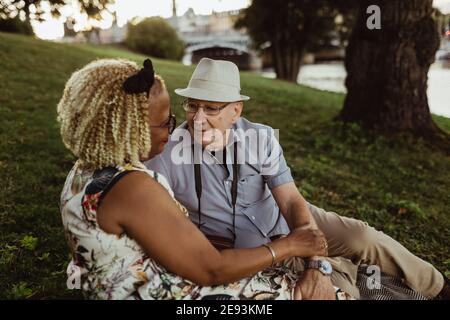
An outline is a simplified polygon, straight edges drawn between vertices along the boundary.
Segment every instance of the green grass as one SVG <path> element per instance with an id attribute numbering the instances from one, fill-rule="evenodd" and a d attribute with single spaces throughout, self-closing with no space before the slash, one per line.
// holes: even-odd
<path id="1" fill-rule="evenodd" d="M 279 81 L 266 79 L 244 72 L 242 78 L 243 93 L 253 97 L 245 106 L 244 115 L 252 121 L 264 123 L 280 129 L 280 139 L 296 180 L 302 192 L 309 201 L 340 214 L 366 220 L 374 226 L 397 239 L 414 253 L 431 262 L 449 275 L 450 271 L 449 241 L 450 237 L 450 162 L 448 156 L 427 148 L 425 144 L 402 137 L 388 139 L 372 137 L 354 126 L 344 131 L 341 125 L 333 121 L 343 103 L 343 95 L 323 92 Z M 56 105 L 61 95 L 65 82 L 74 70 L 99 57 L 124 57 L 142 62 L 145 57 L 115 48 L 63 45 L 25 37 L 0 33 L 0 298 L 79 298 L 81 294 L 66 289 L 65 271 L 69 258 L 61 223 L 58 205 L 59 195 L 66 175 L 75 160 L 61 143 L 56 120 Z M 171 93 L 174 111 L 181 121 L 180 99 L 173 94 L 173 88 L 186 86 L 193 68 L 173 62 L 154 59 L 156 69 L 165 79 Z M 450 132 L 450 118 L 434 117 L 441 127 Z"/>

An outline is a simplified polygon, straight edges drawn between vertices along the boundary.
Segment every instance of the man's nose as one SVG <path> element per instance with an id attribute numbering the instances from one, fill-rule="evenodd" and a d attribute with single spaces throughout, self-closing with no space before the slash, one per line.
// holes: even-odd
<path id="1" fill-rule="evenodd" d="M 197 111 L 194 116 L 194 122 L 203 123 L 205 122 L 207 118 L 205 113 L 204 112 L 202 107 L 199 107 Z"/>

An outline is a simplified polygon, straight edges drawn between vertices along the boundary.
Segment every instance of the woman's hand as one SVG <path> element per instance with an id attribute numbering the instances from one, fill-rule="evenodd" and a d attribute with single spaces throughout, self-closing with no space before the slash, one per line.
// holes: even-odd
<path id="1" fill-rule="evenodd" d="M 314 229 L 293 229 L 287 237 L 291 248 L 292 255 L 304 258 L 315 256 L 328 256 L 327 244 L 326 239 L 324 235 L 320 230 Z"/>

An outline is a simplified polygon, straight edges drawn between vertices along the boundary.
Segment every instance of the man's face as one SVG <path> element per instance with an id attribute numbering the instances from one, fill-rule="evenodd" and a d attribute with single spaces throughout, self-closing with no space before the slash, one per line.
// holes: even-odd
<path id="1" fill-rule="evenodd" d="M 203 147 L 212 147 L 213 143 L 218 148 L 222 147 L 227 143 L 226 131 L 231 128 L 234 123 L 238 120 L 241 114 L 243 106 L 243 102 L 234 102 L 230 103 L 224 102 L 216 102 L 193 99 L 189 99 L 186 101 L 198 111 L 196 112 L 192 112 L 186 111 L 186 119 L 189 127 L 189 131 L 196 141 L 202 144 Z M 212 112 L 212 110 L 219 108 L 225 106 L 220 112 Z"/>

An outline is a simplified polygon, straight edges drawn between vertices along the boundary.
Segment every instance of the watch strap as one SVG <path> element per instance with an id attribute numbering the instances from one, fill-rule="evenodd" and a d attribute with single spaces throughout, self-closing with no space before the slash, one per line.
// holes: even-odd
<path id="1" fill-rule="evenodd" d="M 321 264 L 320 260 L 308 260 L 305 267 L 307 268 L 305 269 L 318 269 L 320 268 L 320 264 Z"/>

